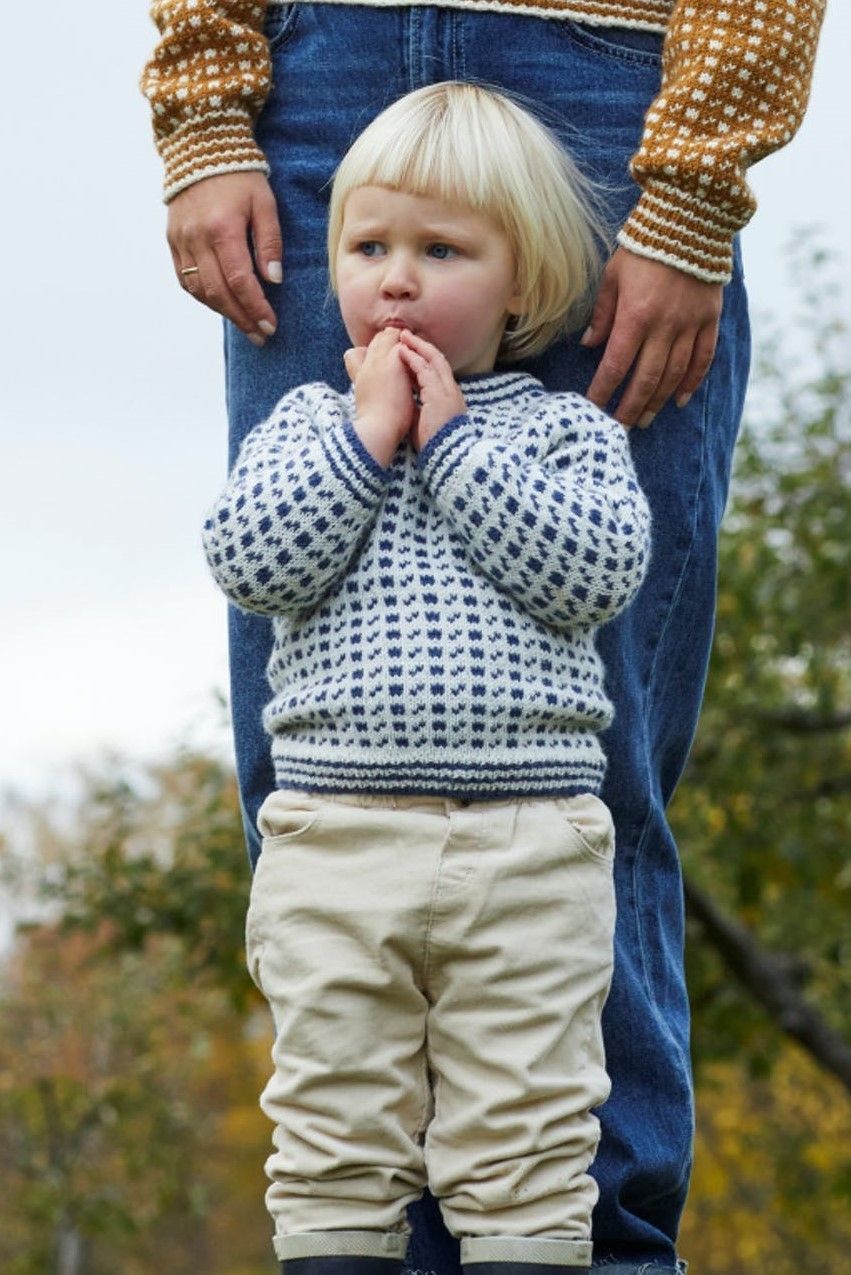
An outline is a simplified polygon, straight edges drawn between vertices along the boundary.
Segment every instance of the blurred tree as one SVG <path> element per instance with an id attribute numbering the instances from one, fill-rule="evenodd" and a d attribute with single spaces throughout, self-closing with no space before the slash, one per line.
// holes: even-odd
<path id="1" fill-rule="evenodd" d="M 774 1275 L 837 1275 L 846 1266 L 851 1238 L 851 1105 L 839 1082 L 824 1073 L 806 1053 L 788 1043 L 779 1047 L 771 1076 L 753 1077 L 745 1061 L 714 1062 L 701 1067 L 694 1177 L 680 1239 L 681 1251 L 692 1258 L 699 1275 L 740 1275 L 744 1272 L 769 1271 Z"/>
<path id="2" fill-rule="evenodd" d="M 147 1275 L 157 1269 L 172 1275 L 264 1275 L 274 1269 L 261 1166 L 269 1149 L 269 1128 L 256 1099 L 267 1078 L 271 1025 L 265 1005 L 244 972 L 240 941 L 248 887 L 232 775 L 217 762 L 184 752 L 169 764 L 139 769 L 116 761 L 82 779 L 75 809 L 47 805 L 12 811 L 16 832 L 4 846 L 5 876 L 23 888 L 29 876 L 54 915 L 21 929 L 0 984 L 0 1268 L 11 1275 Z"/>
<path id="3" fill-rule="evenodd" d="M 781 1046 L 777 1028 L 799 1040 L 851 1089 L 851 873 L 847 855 L 851 818 L 851 366 L 848 334 L 831 303 L 836 294 L 831 257 L 802 235 L 791 257 L 803 309 L 793 326 L 785 315 L 782 330 L 764 340 L 736 458 L 732 494 L 720 543 L 718 617 L 705 706 L 689 766 L 672 807 L 672 822 L 683 852 L 690 912 L 689 974 L 694 1010 L 694 1052 L 698 1067 L 718 1058 L 745 1058 L 754 1074 L 763 1074 Z"/>

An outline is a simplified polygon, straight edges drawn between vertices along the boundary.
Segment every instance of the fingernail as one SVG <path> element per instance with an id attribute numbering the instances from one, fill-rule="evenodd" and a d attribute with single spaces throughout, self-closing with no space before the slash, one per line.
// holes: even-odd
<path id="1" fill-rule="evenodd" d="M 283 278 L 282 269 L 282 264 L 279 260 L 267 263 L 267 270 L 270 281 L 277 284 L 281 283 Z"/>
<path id="2" fill-rule="evenodd" d="M 590 325 L 585 331 L 582 336 L 580 340 L 580 345 L 586 346 L 589 343 L 592 331 L 592 327 Z"/>
<path id="3" fill-rule="evenodd" d="M 262 320 L 257 323 L 259 328 L 265 335 L 270 336 L 274 335 L 276 328 L 275 324 L 265 320 Z"/>
<path id="4" fill-rule="evenodd" d="M 649 412 L 645 412 L 639 419 L 638 423 L 639 427 L 644 428 L 648 427 L 651 424 L 655 417 L 655 413 Z"/>
<path id="5" fill-rule="evenodd" d="M 692 395 L 691 393 L 686 393 L 677 398 L 676 401 L 677 406 L 681 409 L 685 407 L 691 399 Z"/>
<path id="6" fill-rule="evenodd" d="M 266 344 L 264 338 L 254 333 L 246 334 L 249 340 L 257 347 L 262 347 Z"/>

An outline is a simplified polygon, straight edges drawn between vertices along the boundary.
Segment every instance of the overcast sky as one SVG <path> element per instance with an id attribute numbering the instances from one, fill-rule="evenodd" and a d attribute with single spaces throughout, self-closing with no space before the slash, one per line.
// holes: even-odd
<path id="1" fill-rule="evenodd" d="M 7 6 L 3 24 L 2 112 L 7 125 L 1 217 L 4 247 L 0 415 L 4 452 L 0 532 L 4 612 L 0 632 L 0 784 L 38 793 L 56 789 L 76 761 L 96 758 L 107 747 L 132 757 L 160 756 L 182 737 L 227 746 L 212 693 L 226 684 L 224 605 L 208 579 L 198 540 L 202 515 L 224 476 L 226 433 L 218 320 L 179 292 L 165 244 L 160 165 L 151 143 L 147 107 L 135 84 L 156 35 L 143 0 L 119 6 L 112 0 L 49 4 Z M 794 143 L 751 171 L 760 209 L 744 237 L 745 265 L 757 337 L 762 313 L 782 316 L 793 301 L 780 252 L 798 226 L 823 225 L 825 242 L 841 251 L 847 313 L 851 313 L 851 254 L 847 247 L 851 194 L 848 158 L 848 50 L 851 46 L 851 6 L 834 0 L 826 19 L 809 113 Z"/>

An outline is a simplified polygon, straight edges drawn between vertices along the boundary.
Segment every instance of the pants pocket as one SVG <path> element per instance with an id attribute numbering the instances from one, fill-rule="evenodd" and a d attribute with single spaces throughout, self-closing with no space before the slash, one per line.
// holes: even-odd
<path id="1" fill-rule="evenodd" d="M 258 814 L 258 828 L 263 838 L 263 850 L 295 840 L 314 826 L 320 815 L 321 799 L 320 795 L 294 790 L 277 790 L 267 797 Z"/>
<path id="2" fill-rule="evenodd" d="M 601 799 L 592 794 L 584 794 L 574 797 L 556 798 L 556 806 L 585 856 L 606 865 L 612 865 L 615 848 L 614 826 L 611 812 Z"/>

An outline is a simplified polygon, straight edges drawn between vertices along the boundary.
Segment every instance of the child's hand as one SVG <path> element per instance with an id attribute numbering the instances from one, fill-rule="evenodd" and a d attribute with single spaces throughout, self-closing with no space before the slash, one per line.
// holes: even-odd
<path id="1" fill-rule="evenodd" d="M 418 417 L 411 432 L 411 441 L 415 451 L 420 451 L 428 442 L 452 417 L 466 413 L 467 405 L 447 359 L 434 345 L 405 329 L 401 333 L 399 354 L 416 379 L 421 404 Z"/>
<path id="2" fill-rule="evenodd" d="M 411 376 L 400 356 L 399 329 L 387 328 L 377 333 L 367 347 L 357 347 L 345 352 L 344 363 L 354 385 L 356 408 L 354 427 L 362 441 L 378 463 L 386 467 L 390 464 L 399 445 L 409 432 L 416 413 Z"/>
<path id="3" fill-rule="evenodd" d="M 363 346 L 348 348 L 344 353 L 343 358 L 344 364 L 347 374 L 353 385 L 356 382 L 364 361 L 366 355 L 367 347 Z"/>

